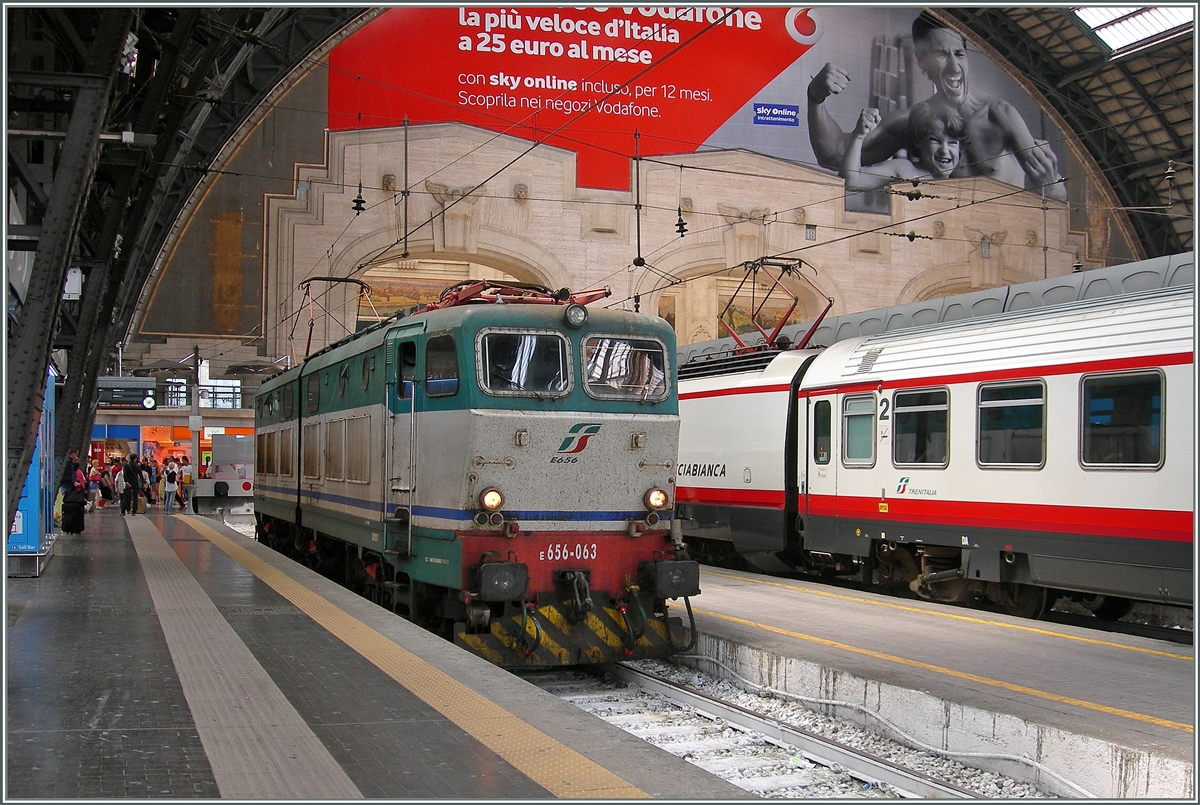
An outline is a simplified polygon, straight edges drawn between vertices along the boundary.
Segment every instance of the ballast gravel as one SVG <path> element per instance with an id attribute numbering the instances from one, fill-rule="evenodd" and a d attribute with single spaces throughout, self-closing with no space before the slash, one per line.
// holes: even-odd
<path id="1" fill-rule="evenodd" d="M 712 697 L 837 741 L 847 746 L 976 792 L 983 798 L 1053 798 L 1029 784 L 991 772 L 973 768 L 935 753 L 912 748 L 869 731 L 853 723 L 819 714 L 797 703 L 778 697 L 750 692 L 702 671 L 684 665 L 688 660 L 678 662 L 644 661 L 629 663 L 633 667 L 663 677 L 677 684 L 685 685 Z M 876 792 L 863 792 L 861 783 L 834 778 L 832 786 L 810 785 L 799 796 L 808 798 L 879 796 Z"/>

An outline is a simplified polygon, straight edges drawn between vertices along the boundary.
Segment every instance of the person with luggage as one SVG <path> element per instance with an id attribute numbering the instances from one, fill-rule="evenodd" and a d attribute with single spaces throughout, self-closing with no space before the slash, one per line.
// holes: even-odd
<path id="1" fill-rule="evenodd" d="M 74 472 L 74 479 L 70 488 L 64 493 L 62 509 L 62 529 L 64 533 L 79 534 L 84 531 L 85 519 L 85 510 L 88 500 L 87 481 L 82 470 L 76 468 Z"/>
<path id="2" fill-rule="evenodd" d="M 141 470 L 135 456 L 130 455 L 125 462 L 122 477 L 124 481 L 124 489 L 121 494 L 121 515 L 129 513 L 138 514 L 138 499 L 141 493 Z"/>

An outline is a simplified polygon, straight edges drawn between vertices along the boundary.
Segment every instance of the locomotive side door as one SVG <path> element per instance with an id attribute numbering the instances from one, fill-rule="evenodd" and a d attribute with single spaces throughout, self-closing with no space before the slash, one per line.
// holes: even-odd
<path id="1" fill-rule="evenodd" d="M 397 382 L 389 399 L 390 459 L 388 471 L 389 487 L 391 502 L 406 505 L 409 501 L 396 499 L 397 493 L 411 494 L 415 488 L 415 419 L 414 412 L 416 393 L 416 342 L 411 339 L 394 343 L 397 374 Z"/>
<path id="2" fill-rule="evenodd" d="M 385 346 L 386 376 L 386 403 L 384 445 L 384 472 L 383 505 L 388 535 L 386 548 L 406 556 L 411 546 L 411 513 L 416 492 L 416 459 L 417 443 L 415 405 L 417 393 L 417 333 L 424 329 L 423 325 L 418 329 L 414 328 L 389 335 Z"/>

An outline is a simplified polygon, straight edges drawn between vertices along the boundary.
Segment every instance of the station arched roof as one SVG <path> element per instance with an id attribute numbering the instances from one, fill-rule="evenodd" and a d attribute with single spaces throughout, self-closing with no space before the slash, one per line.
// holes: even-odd
<path id="1" fill-rule="evenodd" d="M 20 223 L 8 223 L 9 248 L 37 254 L 16 305 L 9 304 L 8 487 L 12 501 L 16 475 L 23 477 L 32 449 L 27 427 L 41 403 L 41 388 L 53 349 L 68 350 L 73 368 L 58 407 L 72 416 L 59 422 L 60 444 L 83 444 L 91 422 L 95 381 L 116 344 L 125 337 L 159 254 L 186 214 L 187 201 L 207 173 L 220 168 L 221 151 L 253 117 L 257 109 L 380 9 L 344 7 L 78 7 L 68 10 L 34 5 L 7 8 L 9 190 L 25 211 Z M 1079 140 L 1110 187 L 1146 258 L 1193 249 L 1193 22 L 1134 47 L 1113 49 L 1069 8 L 957 7 L 933 11 L 1009 67 L 1011 74 L 1037 94 Z M 60 139 L 66 142 L 58 162 L 39 164 L 17 142 Z M 61 291 L 70 266 L 89 275 L 81 301 L 63 306 Z"/>

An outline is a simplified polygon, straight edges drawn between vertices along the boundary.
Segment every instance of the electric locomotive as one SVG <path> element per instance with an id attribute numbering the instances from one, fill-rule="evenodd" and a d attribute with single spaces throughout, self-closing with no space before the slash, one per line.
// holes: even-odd
<path id="1" fill-rule="evenodd" d="M 1116 619 L 1138 601 L 1190 606 L 1193 602 L 1194 381 L 1193 286 L 1186 285 L 846 339 L 824 349 L 753 351 L 687 364 L 680 368 L 681 431 L 676 514 L 696 558 L 717 561 L 739 560 L 766 572 L 795 569 L 849 577 L 938 601 L 981 605 L 1014 615 L 1036 618 L 1065 594 L 1103 618 Z"/>
<path id="2" fill-rule="evenodd" d="M 693 643 L 695 631 L 669 612 L 668 601 L 682 598 L 691 617 L 689 597 L 699 593 L 699 565 L 688 558 L 673 517 L 679 407 L 673 375 L 674 335 L 665 320 L 618 310 L 588 309 L 584 304 L 608 296 L 607 289 L 572 294 L 529 285 L 471 282 L 447 289 L 436 304 L 414 308 L 315 353 L 299 365 L 265 382 L 256 397 L 256 537 L 477 654 L 505 667 L 581 664 L 666 656 Z"/>

